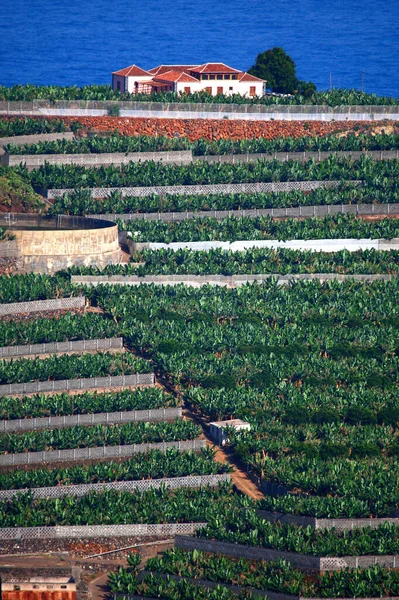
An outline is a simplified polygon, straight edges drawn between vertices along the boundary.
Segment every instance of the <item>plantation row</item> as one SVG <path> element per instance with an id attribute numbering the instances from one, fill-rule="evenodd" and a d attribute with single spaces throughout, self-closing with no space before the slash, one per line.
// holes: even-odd
<path id="1" fill-rule="evenodd" d="M 312 160 L 302 163 L 291 161 L 283 162 L 263 159 L 253 163 L 232 164 L 228 163 L 191 163 L 187 165 L 173 165 L 153 162 L 129 163 L 120 167 L 111 166 L 94 168 L 88 168 L 77 165 L 53 165 L 47 164 L 30 172 L 23 166 L 14 167 L 15 171 L 34 187 L 45 188 L 114 187 L 145 186 L 190 185 L 254 182 L 333 180 L 367 180 L 375 178 L 390 178 L 397 177 L 399 172 L 399 160 L 373 162 L 369 157 L 363 157 L 359 160 L 332 156 L 321 162 Z"/>
<path id="2" fill-rule="evenodd" d="M 72 395 L 66 393 L 51 395 L 37 394 L 29 397 L 17 398 L 4 396 L 0 398 L 0 420 L 83 414 L 91 414 L 122 411 L 146 410 L 175 407 L 177 403 L 177 399 L 160 388 L 140 388 L 133 390 L 124 390 L 116 392 L 88 392 Z"/>
<path id="3" fill-rule="evenodd" d="M 144 197 L 124 197 L 117 191 L 111 192 L 101 201 L 91 197 L 90 190 L 83 188 L 56 198 L 53 205 L 48 211 L 52 214 L 67 214 L 71 215 L 141 213 L 223 210 L 282 208 L 301 206 L 349 204 L 395 203 L 399 202 L 399 187 L 397 179 L 376 177 L 360 185 L 343 182 L 337 187 L 328 189 L 318 188 L 310 192 L 292 191 L 283 193 L 225 194 L 194 195 L 188 194 L 178 194 L 152 195 Z"/>
<path id="4" fill-rule="evenodd" d="M 175 450 L 167 450 L 163 452 L 156 450 L 143 454 L 135 454 L 134 458 L 120 462 L 111 461 L 85 465 L 79 465 L 63 468 L 42 468 L 26 471 L 19 469 L 0 475 L 0 489 L 17 489 L 43 487 L 61 485 L 92 484 L 96 483 L 177 477 L 182 477 L 190 475 L 205 475 L 229 472 L 230 468 L 228 464 L 222 464 L 214 461 L 214 452 L 208 448 L 204 448 L 198 453 Z"/>
<path id="5" fill-rule="evenodd" d="M 125 445 L 191 440 L 197 438 L 202 430 L 191 421 L 183 421 L 177 420 L 171 423 L 165 422 L 150 423 L 146 422 L 130 423 L 119 425 L 97 425 L 89 427 L 83 426 L 77 426 L 66 429 L 50 429 L 25 433 L 5 434 L 0 434 L 0 453 L 11 453 L 32 452 L 52 450 L 60 450 L 70 448 L 78 448 Z"/>
<path id="6" fill-rule="evenodd" d="M 0 276 L 0 303 L 4 304 L 9 303 L 42 300 L 54 298 L 70 297 L 74 295 L 79 295 L 79 290 L 75 287 L 71 286 L 69 278 L 56 276 L 54 277 L 31 273 L 33 274 L 6 276 Z"/>
<path id="7" fill-rule="evenodd" d="M 131 257 L 132 263 L 145 262 L 145 265 L 136 266 L 132 264 L 109 265 L 102 270 L 95 267 L 73 267 L 68 271 L 73 275 L 136 275 L 140 276 L 151 275 L 177 275 L 194 274 L 201 275 L 266 274 L 330 273 L 351 274 L 397 274 L 399 263 L 399 251 L 368 250 L 351 252 L 344 250 L 332 253 L 278 249 L 251 248 L 245 251 L 228 251 L 220 249 L 213 249 L 206 251 L 195 251 L 184 249 L 177 250 L 165 249 L 134 252 Z"/>
<path id="8" fill-rule="evenodd" d="M 152 367 L 148 361 L 128 353 L 113 354 L 109 353 L 96 353 L 96 354 L 52 356 L 48 358 L 20 359 L 5 361 L 0 361 L 0 384 L 21 383 L 32 381 L 59 380 L 68 379 L 98 377 L 118 375 L 129 375 L 135 373 L 148 373 L 152 371 Z"/>
<path id="9" fill-rule="evenodd" d="M 327 597 L 346 598 L 393 596 L 399 594 L 399 576 L 397 571 L 391 571 L 377 566 L 362 570 L 358 569 L 309 575 L 282 561 L 276 562 L 252 561 L 196 551 L 190 552 L 174 548 L 148 560 L 145 569 L 149 574 L 139 580 L 137 568 L 140 556 L 136 553 L 128 558 L 129 567 L 110 573 L 108 583 L 112 592 L 119 595 L 128 594 L 137 594 L 144 597 L 160 597 L 172 600 L 195 600 L 199 598 L 209 598 L 217 600 L 232 600 L 238 598 L 256 598 L 253 594 L 245 589 L 250 587 L 260 590 L 266 590 L 306 597 L 329 598 Z M 196 585 L 184 578 L 191 578 L 219 583 L 217 590 Z M 238 585 L 243 587 L 242 595 L 235 595 L 222 585 Z M 180 582 L 168 577 L 163 579 L 160 575 L 181 576 Z"/>
<path id="10" fill-rule="evenodd" d="M 124 492 L 108 491 L 101 493 L 92 493 L 82 497 L 65 497 L 54 499 L 33 499 L 31 493 L 21 494 L 14 500 L 0 502 L 0 527 L 18 527 L 64 525 L 129 524 L 146 523 L 202 522 L 207 520 L 212 513 L 224 512 L 235 504 L 243 505 L 246 501 L 233 494 L 228 483 L 215 488 L 206 487 L 195 490 L 184 488 L 173 490 L 158 489 L 145 492 Z"/>
<path id="11" fill-rule="evenodd" d="M 60 100 L 92 100 L 96 101 L 119 100 L 128 100 L 138 102 L 164 102 L 220 104 L 240 104 L 289 105 L 308 104 L 333 106 L 348 105 L 398 105 L 398 99 L 391 97 L 378 96 L 374 93 L 370 94 L 353 89 L 335 89 L 330 92 L 315 92 L 310 98 L 299 95 L 287 96 L 270 96 L 257 97 L 250 99 L 237 94 L 230 96 L 219 95 L 213 96 L 204 92 L 199 92 L 191 94 L 176 94 L 171 92 L 159 94 L 132 94 L 116 92 L 108 85 L 90 85 L 81 87 L 73 86 L 40 86 L 29 84 L 22 85 L 18 84 L 10 87 L 0 86 L 0 100 L 13 101 L 30 101 L 42 99 L 51 101 Z"/>
<path id="12" fill-rule="evenodd" d="M 365 133 L 350 133 L 343 137 L 334 134 L 323 137 L 309 136 L 299 138 L 287 137 L 281 137 L 273 139 L 259 138 L 239 140 L 225 139 L 209 141 L 204 138 L 191 143 L 186 137 L 174 138 L 162 136 L 131 136 L 113 135 L 105 137 L 97 136 L 72 140 L 63 139 L 52 141 L 45 141 L 32 144 L 9 144 L 4 147 L 6 153 L 13 155 L 70 154 L 149 152 L 192 150 L 194 156 L 283 152 L 330 151 L 370 151 L 393 150 L 399 148 L 399 135 L 395 133 L 383 133 L 372 135 Z"/>
<path id="13" fill-rule="evenodd" d="M 134 242 L 159 242 L 163 243 L 209 241 L 219 240 L 224 241 L 249 240 L 288 240 L 360 238 L 377 239 L 391 239 L 399 236 L 399 222 L 395 219 L 385 219 L 375 222 L 366 221 L 357 218 L 352 215 L 335 215 L 322 218 L 308 218 L 301 220 L 289 218 L 282 221 L 268 217 L 230 217 L 220 220 L 213 218 L 190 219 L 178 222 L 146 221 L 118 221 L 118 229 L 132 232 L 132 238 Z"/>

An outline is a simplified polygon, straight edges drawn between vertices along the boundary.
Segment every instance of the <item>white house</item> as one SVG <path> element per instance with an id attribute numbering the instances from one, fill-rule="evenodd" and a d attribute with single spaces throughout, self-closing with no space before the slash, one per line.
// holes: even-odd
<path id="1" fill-rule="evenodd" d="M 222 94 L 227 95 L 239 94 L 246 97 L 263 96 L 265 91 L 266 82 L 245 72 L 233 68 L 221 63 L 206 63 L 202 65 L 160 65 L 147 71 L 135 65 L 126 68 L 112 73 L 112 89 L 116 91 L 147 94 L 163 92 L 190 93 L 204 91 L 212 95 Z"/>
<path id="2" fill-rule="evenodd" d="M 231 420 L 211 422 L 209 431 L 210 435 L 213 439 L 218 445 L 223 446 L 230 442 L 229 440 L 226 428 L 228 427 L 233 429 L 237 431 L 250 431 L 251 427 L 249 423 L 244 421 L 240 419 L 231 419 Z"/>

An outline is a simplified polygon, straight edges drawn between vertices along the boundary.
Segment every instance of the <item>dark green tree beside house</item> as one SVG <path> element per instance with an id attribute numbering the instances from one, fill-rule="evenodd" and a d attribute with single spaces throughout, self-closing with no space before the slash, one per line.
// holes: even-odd
<path id="1" fill-rule="evenodd" d="M 255 64 L 250 68 L 248 72 L 253 75 L 267 81 L 267 88 L 277 93 L 294 94 L 300 94 L 306 97 L 311 97 L 316 90 L 316 86 L 311 82 L 306 82 L 298 79 L 296 73 L 296 66 L 294 61 L 281 47 L 275 47 L 257 55 Z"/>

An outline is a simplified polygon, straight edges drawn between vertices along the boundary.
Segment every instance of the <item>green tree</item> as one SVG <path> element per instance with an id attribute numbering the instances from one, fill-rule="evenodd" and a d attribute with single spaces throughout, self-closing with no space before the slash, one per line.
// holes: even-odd
<path id="1" fill-rule="evenodd" d="M 267 87 L 273 91 L 279 93 L 301 93 L 307 97 L 311 96 L 316 89 L 315 85 L 310 82 L 299 81 L 296 74 L 296 65 L 292 58 L 280 47 L 275 47 L 257 55 L 255 64 L 249 69 L 249 73 L 267 81 Z"/>

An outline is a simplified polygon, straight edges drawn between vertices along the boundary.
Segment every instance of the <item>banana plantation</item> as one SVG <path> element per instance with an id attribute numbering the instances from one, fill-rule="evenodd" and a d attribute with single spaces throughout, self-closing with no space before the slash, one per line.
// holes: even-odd
<path id="1" fill-rule="evenodd" d="M 330 252 L 255 247 L 234 251 L 217 248 L 199 251 L 139 246 L 123 263 L 102 268 L 78 266 L 55 274 L 0 275 L 0 304 L 84 295 L 86 309 L 0 319 L 0 346 L 10 346 L 123 337 L 123 351 L 51 355 L 0 361 L 0 383 L 48 382 L 143 373 L 155 374 L 155 384 L 72 393 L 66 389 L 20 397 L 10 394 L 0 397 L 0 420 L 6 422 L 50 417 L 54 420 L 29 430 L 0 434 L 0 460 L 15 457 L 0 473 L 0 490 L 12 492 L 9 500 L 0 500 L 0 535 L 15 535 L 26 542 L 29 527 L 45 527 L 45 538 L 57 526 L 193 524 L 190 535 L 176 536 L 173 546 L 142 564 L 139 552 L 131 554 L 127 564 L 109 574 L 109 588 L 116 598 L 220 599 L 272 597 L 295 598 L 393 598 L 399 595 L 399 578 L 395 559 L 399 553 L 399 396 L 399 250 L 373 249 Z M 56 199 L 48 211 L 53 214 L 155 213 L 356 204 L 369 206 L 368 218 L 346 214 L 322 217 L 204 216 L 167 223 L 161 220 L 119 220 L 119 229 L 129 231 L 132 242 L 190 242 L 256 240 L 389 240 L 399 237 L 398 220 L 370 214 L 374 205 L 388 205 L 386 217 L 397 217 L 390 209 L 399 199 L 399 161 L 331 157 L 321 162 L 261 160 L 249 163 L 197 162 L 183 166 L 151 162 L 95 168 L 47 165 L 29 171 L 23 166 L 12 168 L 34 188 L 74 190 Z M 127 136 L 116 133 L 6 148 L 13 153 L 83 153 L 190 150 L 196 155 L 398 149 L 398 132 L 383 127 L 377 132 L 354 131 L 346 135 L 312 136 L 189 141 L 185 136 Z M 118 189 L 101 199 L 91 198 L 91 188 L 333 180 L 338 186 L 306 192 L 260 193 L 175 194 L 125 198 Z M 328 274 L 348 275 L 340 280 L 293 280 L 281 286 L 277 277 L 231 289 L 214 285 L 169 285 L 168 276 L 177 275 Z M 94 97 L 113 98 L 109 88 L 40 88 L 20 86 L 8 92 L 9 99 Z M 60 119 L 5 120 L 2 135 L 63 131 L 73 126 Z M 125 276 L 164 275 L 164 285 L 126 285 L 73 283 L 72 275 Z M 222 476 L 212 484 L 123 491 L 116 485 L 204 476 Z M 125 422 L 112 420 L 114 413 L 179 408 L 180 417 Z M 316 95 L 324 104 L 365 104 L 372 98 L 357 92 Z M 211 448 L 210 423 L 227 420 L 224 450 Z M 80 496 L 71 486 L 101 483 L 111 487 L 102 491 L 88 487 Z M 72 452 L 67 464 L 49 464 L 58 451 Z M 61 489 L 63 496 L 39 498 L 36 489 Z M 74 457 L 76 453 L 88 448 L 98 451 L 94 459 Z M 390 275 L 386 280 L 358 280 L 351 275 Z M 43 451 L 50 462 L 23 463 Z M 250 430 L 236 430 L 233 419 L 241 419 L 250 425 Z M 132 456 L 127 450 L 137 444 L 151 444 Z M 70 420 L 85 415 L 93 420 L 82 423 Z M 70 419 L 63 427 L 53 425 L 55 419 Z M 124 540 L 118 539 L 113 548 L 122 548 Z"/>

